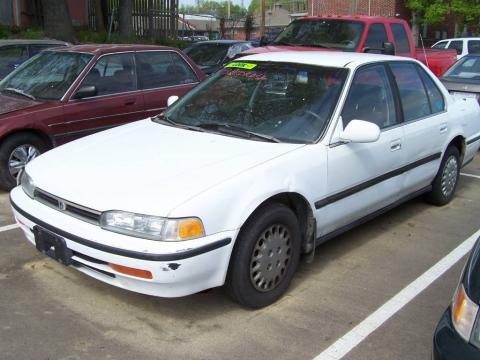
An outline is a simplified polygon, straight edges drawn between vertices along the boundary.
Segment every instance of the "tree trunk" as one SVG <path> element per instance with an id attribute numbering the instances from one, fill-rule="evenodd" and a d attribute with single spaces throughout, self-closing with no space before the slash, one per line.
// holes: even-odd
<path id="1" fill-rule="evenodd" d="M 418 13 L 412 11 L 412 35 L 415 47 L 418 47 L 419 41 L 419 30 L 418 17 Z"/>
<path id="2" fill-rule="evenodd" d="M 133 5 L 133 0 L 119 0 L 119 28 L 121 36 L 130 37 L 132 34 L 133 29 L 132 25 Z"/>
<path id="3" fill-rule="evenodd" d="M 102 4 L 101 0 L 94 0 L 95 10 L 95 19 L 96 31 L 100 33 L 102 33 L 106 32 L 106 30 L 103 11 Z"/>
<path id="4" fill-rule="evenodd" d="M 66 2 L 66 0 L 42 0 L 45 32 L 49 37 L 71 42 L 76 42 L 76 40 L 70 16 Z"/>

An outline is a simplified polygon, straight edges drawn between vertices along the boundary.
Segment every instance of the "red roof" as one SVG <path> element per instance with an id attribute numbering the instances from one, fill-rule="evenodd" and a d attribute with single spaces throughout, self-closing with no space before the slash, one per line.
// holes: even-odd
<path id="1" fill-rule="evenodd" d="M 77 52 L 90 53 L 96 55 L 101 55 L 109 53 L 114 53 L 130 51 L 160 50 L 174 49 L 173 48 L 165 46 L 150 45 L 136 44 L 86 44 L 84 45 L 76 45 L 60 49 L 56 49 L 56 51 L 71 52 Z"/>
<path id="2" fill-rule="evenodd" d="M 361 21 L 365 23 L 379 22 L 386 23 L 390 23 L 395 22 L 402 23 L 406 21 L 400 18 L 386 17 L 369 16 L 363 15 L 320 15 L 316 16 L 306 16 L 301 19 L 328 19 L 326 18 L 333 19 L 345 20 L 356 21 Z"/>

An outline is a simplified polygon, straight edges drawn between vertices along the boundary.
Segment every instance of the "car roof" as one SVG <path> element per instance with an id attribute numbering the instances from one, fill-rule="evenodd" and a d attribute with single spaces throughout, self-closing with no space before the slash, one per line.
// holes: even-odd
<path id="1" fill-rule="evenodd" d="M 438 40 L 435 44 L 441 42 L 447 41 L 460 40 L 480 40 L 480 37 L 459 37 L 457 38 L 450 38 Z"/>
<path id="2" fill-rule="evenodd" d="M 13 45 L 34 44 L 48 44 L 69 45 L 69 43 L 67 42 L 57 40 L 49 39 L 41 39 L 37 40 L 27 39 L 7 39 L 5 40 L 0 40 L 0 46 L 9 45 Z"/>
<path id="3" fill-rule="evenodd" d="M 112 53 L 135 51 L 162 50 L 178 50 L 172 47 L 152 45 L 128 44 L 85 44 L 83 45 L 76 45 L 65 48 L 59 49 L 55 49 L 55 51 L 68 52 L 74 52 L 89 53 L 93 55 L 100 55 Z"/>
<path id="4" fill-rule="evenodd" d="M 245 56 L 238 59 L 239 60 L 245 60 L 270 62 L 296 63 L 309 65 L 333 67 L 355 67 L 368 63 L 388 60 L 393 61 L 409 61 L 414 62 L 415 60 L 409 58 L 379 54 L 357 53 L 353 52 L 321 51 L 293 51 L 269 52 Z"/>
<path id="5" fill-rule="evenodd" d="M 360 21 L 366 23 L 380 22 L 387 23 L 405 23 L 406 21 L 402 19 L 398 18 L 386 17 L 373 16 L 359 15 L 320 15 L 318 16 L 307 16 L 297 19 L 300 20 L 306 20 L 325 19 L 327 18 L 332 19 L 345 20 L 356 21 Z"/>

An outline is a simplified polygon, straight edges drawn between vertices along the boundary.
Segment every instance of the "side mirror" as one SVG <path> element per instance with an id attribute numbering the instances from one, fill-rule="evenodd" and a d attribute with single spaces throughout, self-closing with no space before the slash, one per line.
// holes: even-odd
<path id="1" fill-rule="evenodd" d="M 346 127 L 340 135 L 340 139 L 343 141 L 355 143 L 365 143 L 374 142 L 378 140 L 380 136 L 380 128 L 376 124 L 362 120 L 355 120 L 350 121 Z"/>
<path id="2" fill-rule="evenodd" d="M 95 85 L 84 85 L 77 90 L 73 97 L 75 99 L 81 99 L 96 96 L 97 94 L 97 89 Z"/>
<path id="3" fill-rule="evenodd" d="M 171 96 L 170 96 L 167 101 L 167 106 L 171 106 L 174 103 L 179 99 L 179 97 L 175 95 Z"/>
<path id="4" fill-rule="evenodd" d="M 395 47 L 393 43 L 389 42 L 384 42 L 383 44 L 383 48 L 382 53 L 388 55 L 395 55 Z"/>

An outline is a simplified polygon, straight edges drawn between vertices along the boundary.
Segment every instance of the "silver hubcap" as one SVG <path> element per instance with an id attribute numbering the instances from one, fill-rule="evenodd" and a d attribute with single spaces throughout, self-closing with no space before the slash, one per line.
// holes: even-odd
<path id="1" fill-rule="evenodd" d="M 32 145 L 26 144 L 21 145 L 14 149 L 10 155 L 8 162 L 9 171 L 12 177 L 16 178 L 21 170 L 25 167 L 25 165 L 40 154 L 39 150 Z"/>
<path id="2" fill-rule="evenodd" d="M 275 288 L 281 281 L 285 275 L 292 255 L 291 238 L 289 230 L 283 225 L 276 224 L 269 227 L 259 237 L 254 247 L 250 263 L 250 278 L 252 283 L 256 290 L 263 292 L 267 292 Z"/>
<path id="3" fill-rule="evenodd" d="M 441 182 L 441 189 L 444 196 L 448 198 L 452 193 L 455 187 L 457 181 L 458 171 L 458 165 L 456 157 L 450 156 L 447 160 L 444 167 Z"/>

